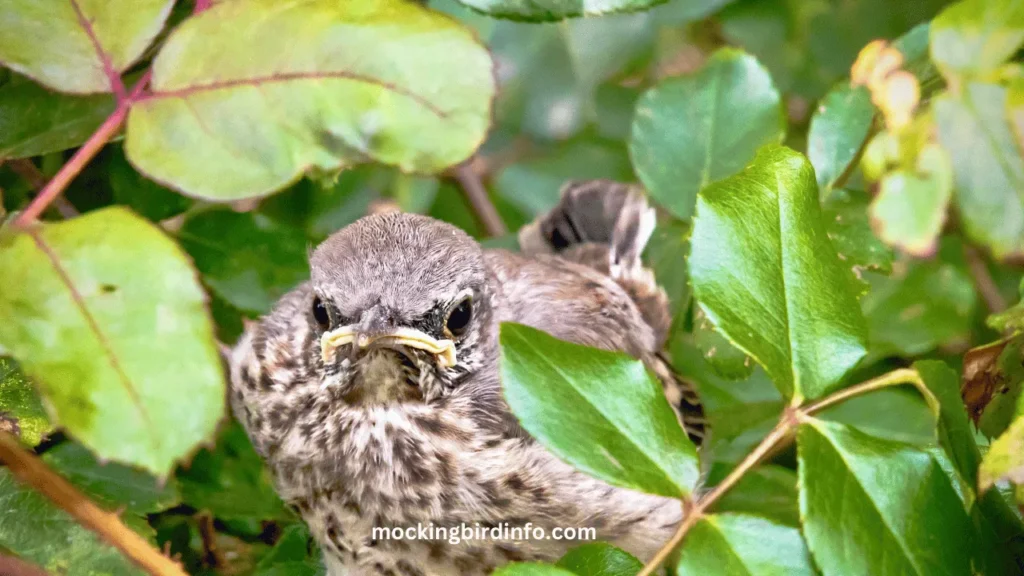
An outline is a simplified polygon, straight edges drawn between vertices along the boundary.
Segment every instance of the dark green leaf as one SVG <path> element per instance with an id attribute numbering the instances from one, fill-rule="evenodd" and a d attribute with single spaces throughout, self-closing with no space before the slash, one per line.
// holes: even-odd
<path id="1" fill-rule="evenodd" d="M 527 326 L 506 323 L 501 326 L 501 376 L 506 399 L 526 430 L 561 458 L 583 471 L 615 485 L 671 497 L 688 496 L 698 478 L 699 472 L 695 448 L 682 431 L 660 385 L 639 361 L 620 353 L 612 353 L 565 342 Z"/>
<path id="2" fill-rule="evenodd" d="M 536 216 L 550 209 L 558 202 L 560 189 L 566 181 L 576 179 L 592 179 L 603 178 L 622 181 L 632 181 L 628 157 L 622 147 L 586 140 L 576 140 L 559 147 L 539 153 L 536 157 L 506 167 L 497 174 L 494 187 L 500 196 L 530 216 Z"/>
<path id="3" fill-rule="evenodd" d="M 495 17 L 529 21 L 552 21 L 581 16 L 591 16 L 616 12 L 645 10 L 666 0 L 611 0 L 595 3 L 584 0 L 458 0 L 467 6 Z"/>
<path id="4" fill-rule="evenodd" d="M 899 443 L 874 437 L 839 424 L 810 419 L 800 426 L 798 440 L 800 503 L 804 534 L 818 566 L 825 576 L 839 575 L 916 574 L 924 576 L 952 575 L 961 576 L 971 573 L 971 545 L 974 535 L 973 527 L 949 478 L 930 453 Z"/>
<path id="5" fill-rule="evenodd" d="M 134 576 L 146 573 L 135 566 L 116 549 L 100 540 L 99 536 L 81 525 L 68 514 L 55 506 L 44 496 L 27 486 L 20 484 L 7 469 L 1 468 L 0 473 L 0 516 L 0 546 L 41 567 L 51 574 L 73 574 L 77 576 Z"/>
<path id="6" fill-rule="evenodd" d="M 112 155 L 107 168 L 115 203 L 126 205 L 149 220 L 158 221 L 175 216 L 183 212 L 191 206 L 191 200 L 142 176 L 129 164 L 122 151 L 118 148 Z"/>
<path id="7" fill-rule="evenodd" d="M 861 303 L 870 328 L 871 353 L 873 357 L 896 355 L 914 356 L 925 353 L 944 345 L 964 344 L 969 337 L 977 299 L 975 289 L 963 257 L 962 244 L 956 238 L 949 238 L 942 243 L 937 258 L 925 261 L 903 258 L 896 263 L 892 275 L 888 277 L 872 274 L 864 275 L 872 287 Z"/>
<path id="8" fill-rule="evenodd" d="M 112 81 L 118 81 L 117 74 L 129 67 L 143 52 L 161 29 L 175 0 L 107 0 L 103 2 L 39 2 L 35 0 L 6 0 L 0 7 L 0 62 L 16 71 L 31 77 L 50 87 L 64 92 L 81 93 L 115 92 Z"/>
<path id="9" fill-rule="evenodd" d="M 815 576 L 808 550 L 797 529 L 776 524 L 763 518 L 738 514 L 717 514 L 704 517 L 693 527 L 680 552 L 680 560 L 676 569 L 678 576 Z"/>
<path id="10" fill-rule="evenodd" d="M 578 576 L 634 576 L 643 568 L 643 564 L 629 553 L 604 542 L 596 542 L 581 545 L 570 550 L 558 561 L 557 566 L 570 570 Z"/>
<path id="11" fill-rule="evenodd" d="M 198 197 L 222 200 L 259 196 L 281 188 L 308 170 L 330 171 L 370 160 L 399 167 L 404 171 L 437 172 L 466 159 L 482 142 L 490 123 L 494 83 L 492 59 L 470 31 L 447 17 L 399 0 L 347 3 L 324 0 L 282 4 L 276 0 L 220 3 L 178 26 L 153 62 L 152 93 L 132 106 L 128 121 L 125 149 L 133 164 L 147 175 Z"/>
<path id="12" fill-rule="evenodd" d="M 43 458 L 46 463 L 94 499 L 106 504 L 109 509 L 117 509 L 122 507 L 131 512 L 142 515 L 167 509 L 181 502 L 177 484 L 173 479 L 162 482 L 149 474 L 117 463 L 100 464 L 86 448 L 76 443 L 66 442 L 47 451 Z"/>
<path id="13" fill-rule="evenodd" d="M 935 415 L 918 392 L 908 387 L 882 389 L 852 398 L 821 412 L 819 418 L 848 425 L 875 437 L 923 446 L 932 446 L 935 442 Z"/>
<path id="14" fill-rule="evenodd" d="M 666 292 L 669 298 L 672 317 L 676 318 L 690 307 L 690 288 L 687 275 L 686 258 L 689 251 L 689 242 L 690 230 L 688 224 L 675 220 L 660 221 L 647 245 L 645 254 L 647 263 L 654 272 L 657 282 Z"/>
<path id="15" fill-rule="evenodd" d="M 933 22 L 931 28 L 931 55 L 933 60 L 948 73 L 983 73 L 995 69 L 1012 56 L 1024 41 L 1024 6 L 1016 0 L 961 0 L 944 10 Z"/>
<path id="16" fill-rule="evenodd" d="M 53 430 L 53 426 L 49 421 L 39 396 L 34 387 L 25 376 L 15 361 L 9 358 L 0 357 L 0 429 L 17 437 L 24 443 L 30 446 L 35 446 L 48 434 Z"/>
<path id="17" fill-rule="evenodd" d="M 865 87 L 851 87 L 848 82 L 843 82 L 829 93 L 818 106 L 811 120 L 808 138 L 808 156 L 815 169 L 818 184 L 823 195 L 827 195 L 830 190 L 850 167 L 869 134 L 875 113 L 875 108 Z"/>
<path id="18" fill-rule="evenodd" d="M 700 195 L 691 243 L 690 272 L 694 293 L 707 315 L 727 337 L 761 364 L 786 397 L 815 398 L 836 388 L 846 373 L 866 354 L 866 323 L 857 309 L 856 287 L 850 274 L 844 270 L 827 235 L 811 166 L 801 155 L 783 147 L 771 147 L 760 152 L 754 162 L 741 173 L 708 187 Z"/>
<path id="19" fill-rule="evenodd" d="M 205 449 L 198 452 L 186 469 L 179 470 L 177 475 L 184 503 L 201 510 L 207 510 L 219 519 L 230 520 L 258 519 L 263 520 L 289 520 L 295 518 L 284 506 L 274 489 L 271 479 L 241 426 L 233 420 L 220 432 L 215 449 Z"/>
<path id="20" fill-rule="evenodd" d="M 209 437 L 224 412 L 225 398 L 223 371 L 201 288 L 185 255 L 162 231 L 123 208 L 107 208 L 61 223 L 40 225 L 28 233 L 10 234 L 0 240 L 0 275 L 8 283 L 0 296 L 0 345 L 17 359 L 47 401 L 57 422 L 100 457 L 136 465 L 163 477 L 200 442 Z"/>
<path id="21" fill-rule="evenodd" d="M 114 98 L 109 95 L 85 96 L 72 96 L 54 93 L 29 80 L 0 86 L 0 158 L 23 158 L 65 150 L 82 144 L 115 109 Z"/>
<path id="22" fill-rule="evenodd" d="M 997 85 L 969 82 L 963 88 L 959 98 L 948 92 L 934 100 L 935 117 L 940 141 L 951 156 L 955 178 L 955 197 L 966 233 L 974 240 L 990 248 L 998 258 L 1024 253 L 1024 161 L 1018 151 L 1007 117 L 1007 89 Z"/>
<path id="23" fill-rule="evenodd" d="M 259 213 L 238 213 L 226 208 L 215 208 L 190 216 L 177 233 L 180 243 L 191 255 L 206 284 L 228 303 L 243 311 L 267 314 L 275 300 L 308 277 L 307 249 L 308 241 L 302 231 L 278 223 Z"/>
<path id="24" fill-rule="evenodd" d="M 311 541 L 309 532 L 305 525 L 295 524 L 284 529 L 282 534 L 271 551 L 261 559 L 252 576 L 321 576 L 325 575 L 325 569 L 321 560 L 310 554 Z"/>
<path id="25" fill-rule="evenodd" d="M 645 93 L 638 103 L 630 143 L 630 153 L 638 175 L 653 197 L 679 218 L 688 219 L 692 216 L 696 194 L 710 183 L 735 174 L 754 158 L 755 152 L 764 144 L 781 142 L 785 130 L 779 96 L 769 75 L 753 57 L 734 49 L 721 49 L 701 69 L 692 75 L 667 80 Z"/>
<path id="26" fill-rule="evenodd" d="M 775 465 L 762 465 L 745 474 L 739 482 L 716 503 L 715 508 L 716 512 L 739 512 L 763 517 L 776 523 L 799 528 L 800 523 L 798 503 L 797 476 L 792 470 Z"/>

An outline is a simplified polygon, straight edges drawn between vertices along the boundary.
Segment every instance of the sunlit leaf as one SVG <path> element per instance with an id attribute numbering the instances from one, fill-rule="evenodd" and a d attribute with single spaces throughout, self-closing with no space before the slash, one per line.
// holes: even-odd
<path id="1" fill-rule="evenodd" d="M 391 0 L 340 3 L 330 0 L 283 4 L 275 0 L 247 0 L 220 3 L 179 25 L 153 63 L 152 93 L 131 108 L 125 148 L 131 160 L 143 173 L 194 196 L 222 200 L 259 196 L 281 188 L 311 168 L 327 171 L 370 160 L 397 166 L 405 171 L 438 172 L 467 158 L 482 142 L 489 124 L 494 85 L 491 57 L 468 30 L 452 20 L 411 3 Z"/>
<path id="2" fill-rule="evenodd" d="M 225 395 L 221 362 L 214 343 L 212 325 L 204 308 L 204 296 L 184 253 L 158 229 L 122 208 L 108 208 L 62 223 L 40 225 L 29 233 L 8 234 L 0 242 L 0 275 L 7 283 L 0 296 L 0 345 L 19 361 L 49 404 L 56 422 L 101 457 L 135 465 L 162 476 L 210 435 L 224 411 Z"/>
<path id="3" fill-rule="evenodd" d="M 112 92 L 120 81 L 118 74 L 130 66 L 142 53 L 161 29 L 175 0 L 70 0 L 66 2 L 51 0 L 4 0 L 0 5 L 0 63 L 31 77 L 50 87 L 64 92 L 81 93 Z"/>
<path id="4" fill-rule="evenodd" d="M 754 158 L 755 153 L 763 144 L 780 142 L 784 134 L 784 124 L 779 96 L 768 73 L 753 57 L 733 49 L 722 49 L 717 52 L 702 69 L 691 75 L 666 80 L 644 94 L 638 102 L 630 143 L 630 154 L 639 177 L 654 198 L 679 218 L 691 218 L 697 193 L 708 184 L 737 173 Z"/>
<path id="5" fill-rule="evenodd" d="M 12 359 L 0 357 L 0 430 L 12 434 L 26 444 L 33 446 L 39 443 L 53 428 L 45 412 L 39 396 L 35 389 Z"/>
<path id="6" fill-rule="evenodd" d="M 710 319 L 730 340 L 761 364 L 786 397 L 814 398 L 836 388 L 845 374 L 866 354 L 866 324 L 856 305 L 857 291 L 850 273 L 843 269 L 825 229 L 812 168 L 803 156 L 780 146 L 762 150 L 752 164 L 739 174 L 708 187 L 700 194 L 691 242 L 690 273 L 695 295 Z"/>
<path id="7" fill-rule="evenodd" d="M 878 193 L 870 209 L 872 224 L 880 239 L 913 255 L 921 257 L 934 254 L 938 247 L 938 238 L 946 219 L 946 214 L 953 187 L 953 176 L 949 158 L 939 146 L 931 145 L 919 152 L 916 172 L 901 170 L 889 173 L 881 181 Z"/>
<path id="8" fill-rule="evenodd" d="M 716 514 L 703 517 L 691 530 L 681 550 L 676 572 L 680 576 L 814 576 L 815 572 L 808 552 L 799 531 L 795 528 L 780 525 L 759 517 L 739 514 Z"/>
<path id="9" fill-rule="evenodd" d="M 574 573 L 562 568 L 548 564 L 536 563 L 513 563 L 502 567 L 492 573 L 492 576 L 576 576 Z"/>
<path id="10" fill-rule="evenodd" d="M 1016 0 L 962 0 L 946 8 L 933 22 L 931 28 L 931 57 L 937 64 L 951 72 L 964 73 L 975 73 L 988 71 L 997 67 L 1010 57 L 1024 41 L 1024 6 Z"/>
<path id="11" fill-rule="evenodd" d="M 695 447 L 683 433 L 660 385 L 639 361 L 622 354 L 603 351 L 565 342 L 528 326 L 506 323 L 501 326 L 501 378 L 506 399 L 525 429 L 557 455 L 582 471 L 616 485 L 666 496 L 685 496 L 691 492 L 699 474 Z"/>
<path id="12" fill-rule="evenodd" d="M 836 250 L 839 258 L 860 277 L 862 271 L 869 270 L 887 274 L 891 272 L 894 255 L 893 250 L 878 238 L 871 228 L 868 216 L 869 195 L 862 192 L 836 189 L 822 203 L 828 236 Z"/>
<path id="13" fill-rule="evenodd" d="M 811 419 L 799 427 L 798 441 L 800 503 L 804 534 L 817 565 L 825 576 L 875 575 L 879 574 L 962 575 L 971 573 L 971 543 L 974 537 L 973 527 L 949 478 L 930 453 L 903 444 L 867 435 L 842 425 Z"/>
<path id="14" fill-rule="evenodd" d="M 1006 116 L 1008 90 L 998 85 L 969 82 L 962 89 L 959 98 L 951 93 L 944 94 L 933 102 L 940 141 L 951 156 L 955 178 L 955 197 L 965 231 L 974 240 L 988 247 L 1000 258 L 1024 252 L 1024 161 L 1017 149 L 1015 140 Z"/>

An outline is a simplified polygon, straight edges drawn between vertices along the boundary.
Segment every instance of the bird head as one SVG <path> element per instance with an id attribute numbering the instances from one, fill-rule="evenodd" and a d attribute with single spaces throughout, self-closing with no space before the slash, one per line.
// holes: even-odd
<path id="1" fill-rule="evenodd" d="M 396 213 L 369 215 L 334 234 L 315 249 L 311 257 L 311 299 L 308 305 L 308 321 L 313 332 L 319 336 L 319 352 L 322 359 L 321 386 L 337 390 L 345 401 L 354 405 L 370 405 L 394 402 L 429 402 L 455 391 L 460 383 L 495 355 L 488 352 L 495 346 L 491 294 L 481 248 L 471 237 L 455 227 L 424 216 Z"/>

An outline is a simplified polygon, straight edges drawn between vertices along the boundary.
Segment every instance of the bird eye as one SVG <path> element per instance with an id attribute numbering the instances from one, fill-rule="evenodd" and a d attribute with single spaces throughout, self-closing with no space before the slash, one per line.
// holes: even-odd
<path id="1" fill-rule="evenodd" d="M 445 326 L 448 332 L 455 336 L 459 336 L 463 334 L 469 325 L 472 315 L 471 299 L 467 297 L 461 301 L 452 309 L 447 318 Z"/>
<path id="2" fill-rule="evenodd" d="M 313 298 L 313 306 L 312 311 L 314 319 L 322 330 L 327 331 L 330 327 L 330 317 L 326 307 L 318 295 Z"/>

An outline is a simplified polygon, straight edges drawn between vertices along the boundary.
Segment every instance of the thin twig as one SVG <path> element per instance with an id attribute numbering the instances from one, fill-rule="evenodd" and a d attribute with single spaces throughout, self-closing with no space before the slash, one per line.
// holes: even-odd
<path id="1" fill-rule="evenodd" d="M 471 166 L 471 161 L 460 165 L 452 171 L 454 178 L 458 181 L 465 196 L 471 205 L 478 219 L 489 236 L 495 237 L 502 236 L 508 233 L 508 229 L 491 201 L 479 175 Z"/>
<path id="2" fill-rule="evenodd" d="M 976 248 L 968 244 L 964 244 L 964 252 L 966 261 L 975 286 L 985 302 L 989 312 L 993 314 L 1005 310 L 1008 305 L 999 290 L 990 274 L 984 258 Z"/>
<path id="3" fill-rule="evenodd" d="M 23 448 L 15 438 L 7 433 L 0 433 L 0 458 L 17 478 L 35 489 L 76 519 L 79 523 L 100 535 L 104 540 L 118 549 L 128 558 L 151 575 L 158 576 L 187 576 L 180 566 L 154 548 L 142 537 L 124 525 L 116 515 L 102 510 L 67 481 L 50 469 L 36 456 Z"/>
<path id="4" fill-rule="evenodd" d="M 727 477 L 710 491 L 700 497 L 689 511 L 684 520 L 672 537 L 659 551 L 637 576 L 650 576 L 668 557 L 689 531 L 703 516 L 705 512 L 712 506 L 748 472 L 757 465 L 780 444 L 791 436 L 791 432 L 798 422 L 792 409 L 787 409 L 780 421 L 750 453 L 731 471 Z"/>
<path id="5" fill-rule="evenodd" d="M 126 117 L 131 102 L 126 100 L 118 105 L 116 109 L 87 141 L 46 185 L 18 217 L 15 224 L 21 227 L 25 227 L 38 218 L 42 213 L 67 187 L 70 183 L 84 168 L 89 161 L 99 152 L 121 127 Z"/>
<path id="6" fill-rule="evenodd" d="M 0 554 L 0 576 L 48 576 L 47 572 L 41 568 L 35 565 L 15 557 Z"/>
<path id="7" fill-rule="evenodd" d="M 714 504 L 741 480 L 744 475 L 764 460 L 775 450 L 786 444 L 792 437 L 792 432 L 805 417 L 856 396 L 891 386 L 909 384 L 913 385 L 919 390 L 934 413 L 938 415 L 939 405 L 938 400 L 927 387 L 916 370 L 902 368 L 839 391 L 817 402 L 801 407 L 787 407 L 779 422 L 762 440 L 721 482 L 690 505 L 684 500 L 684 520 L 670 539 L 636 576 L 650 576 L 671 554 L 680 544 L 688 533 Z"/>

